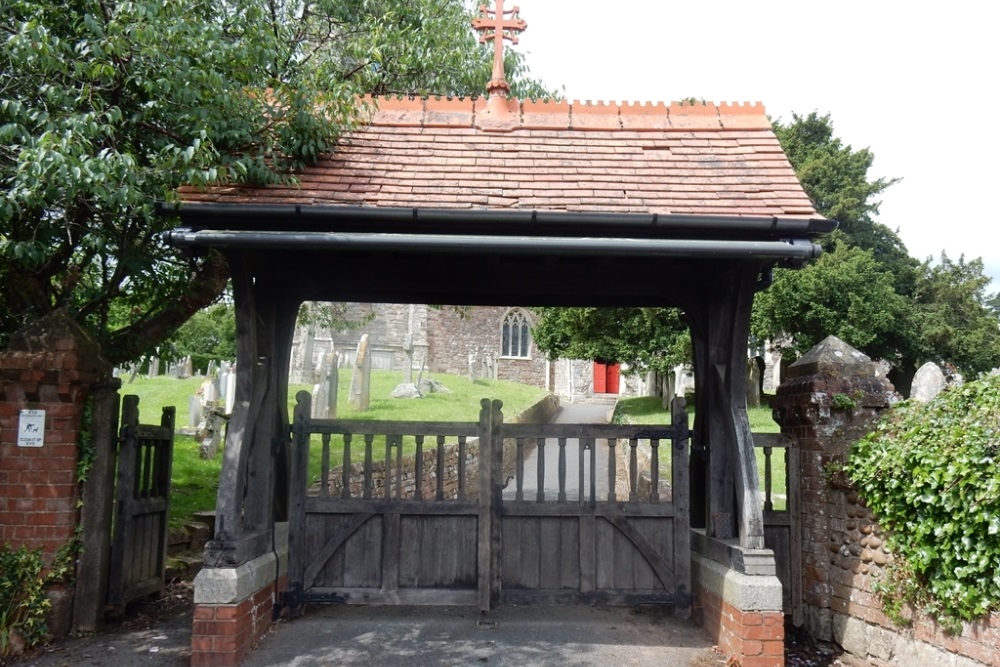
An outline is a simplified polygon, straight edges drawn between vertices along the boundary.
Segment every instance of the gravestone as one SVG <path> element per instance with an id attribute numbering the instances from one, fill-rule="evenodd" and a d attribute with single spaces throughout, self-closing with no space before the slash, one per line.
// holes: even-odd
<path id="1" fill-rule="evenodd" d="M 329 419 L 335 419 L 337 415 L 339 384 L 339 369 L 341 361 L 341 354 L 332 351 L 326 355 L 326 362 L 327 374 L 325 379 L 327 386 L 327 414 Z"/>
<path id="2" fill-rule="evenodd" d="M 475 368 L 476 366 L 476 360 L 474 352 L 469 352 L 468 357 L 468 378 L 470 382 L 474 382 L 476 378 Z"/>
<path id="3" fill-rule="evenodd" d="M 924 403 L 931 401 L 945 388 L 947 384 L 945 375 L 941 368 L 934 362 L 927 362 L 917 370 L 911 385 L 911 392 L 910 396 L 912 400 Z"/>
<path id="4" fill-rule="evenodd" d="M 198 428 L 196 436 L 199 442 L 199 455 L 201 459 L 208 460 L 214 459 L 217 455 L 221 444 L 221 437 L 224 426 L 224 421 L 220 405 L 219 394 L 217 385 L 218 379 L 208 376 L 199 388 L 202 418 Z"/>
<path id="5" fill-rule="evenodd" d="M 370 389 L 371 359 L 368 334 L 363 334 L 357 346 L 350 390 L 349 401 L 352 408 L 358 411 L 368 411 L 370 404 Z"/>

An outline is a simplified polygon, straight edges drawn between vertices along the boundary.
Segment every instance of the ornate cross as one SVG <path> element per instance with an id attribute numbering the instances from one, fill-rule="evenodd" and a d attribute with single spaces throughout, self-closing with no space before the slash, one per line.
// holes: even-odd
<path id="1" fill-rule="evenodd" d="M 505 78 L 505 73 L 503 57 L 503 39 L 510 40 L 513 45 L 518 43 L 517 33 L 526 29 L 527 23 L 519 17 L 519 7 L 515 5 L 512 10 L 503 10 L 504 0 L 495 0 L 496 5 L 495 9 L 490 9 L 484 4 L 479 7 L 480 15 L 472 21 L 473 28 L 481 33 L 479 41 L 486 44 L 491 38 L 494 42 L 494 61 L 492 78 L 486 90 L 490 96 L 498 95 L 504 97 L 509 95 L 510 87 Z"/>

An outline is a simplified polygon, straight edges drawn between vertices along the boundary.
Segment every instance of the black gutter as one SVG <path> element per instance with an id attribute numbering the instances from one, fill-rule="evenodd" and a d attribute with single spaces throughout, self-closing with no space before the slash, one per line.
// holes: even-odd
<path id="1" fill-rule="evenodd" d="M 370 232 L 415 234 L 578 237 L 589 236 L 689 239 L 779 240 L 792 238 L 813 240 L 831 232 L 839 226 L 836 221 L 820 218 L 807 219 L 770 217 L 709 216 L 637 213 L 612 213 L 518 210 L 491 210 L 305 205 L 206 204 L 202 203 L 168 204 L 156 202 L 156 210 L 161 216 L 178 216 L 183 226 L 198 230 L 317 232 Z"/>
<path id="2" fill-rule="evenodd" d="M 822 252 L 821 246 L 805 240 L 785 241 L 757 241 L 621 238 L 512 237 L 508 236 L 315 232 L 272 232 L 196 230 L 179 228 L 165 234 L 167 242 L 182 248 L 212 247 L 223 249 L 254 250 L 337 251 L 386 251 L 408 253 L 547 255 L 618 257 L 671 257 L 721 259 L 807 260 L 817 258 Z"/>

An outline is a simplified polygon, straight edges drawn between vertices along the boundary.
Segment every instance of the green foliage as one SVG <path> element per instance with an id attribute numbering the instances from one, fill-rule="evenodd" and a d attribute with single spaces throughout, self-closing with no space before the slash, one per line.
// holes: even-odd
<path id="1" fill-rule="evenodd" d="M 985 372 L 1000 365 L 1000 316 L 992 310 L 986 289 L 991 281 L 985 274 L 981 258 L 966 262 L 963 256 L 955 262 L 942 253 L 939 261 L 935 264 L 928 259 L 924 264 L 913 297 L 913 314 L 916 354 L 918 359 L 952 363 L 967 373 Z M 1000 295 L 992 295 L 995 301 Z"/>
<path id="2" fill-rule="evenodd" d="M 538 319 L 532 333 L 536 345 L 552 359 L 564 357 L 623 363 L 636 370 L 652 369 L 666 371 L 691 358 L 690 336 L 681 311 L 669 308 L 608 308 L 576 307 L 572 308 L 535 308 Z"/>
<path id="3" fill-rule="evenodd" d="M 962 620 L 975 620 L 992 611 L 1000 611 L 1000 475 L 997 468 L 1000 445 L 1000 378 L 996 376 L 947 390 L 929 404 L 902 403 L 881 421 L 873 432 L 855 444 L 846 463 L 847 474 L 885 530 L 895 558 L 879 587 L 888 613 L 901 623 L 906 605 L 924 611 L 954 630 Z"/>
<path id="4" fill-rule="evenodd" d="M 296 170 L 331 152 L 340 133 L 355 126 L 357 93 L 422 92 L 468 94 L 481 92 L 489 78 L 489 55 L 472 34 L 469 14 L 460 0 L 237 0 L 221 3 L 186 0 L 93 1 L 12 0 L 4 5 L 5 22 L 0 29 L 0 300 L 0 348 L 22 323 L 63 307 L 94 335 L 113 364 L 131 361 L 159 345 L 196 311 L 216 301 L 226 285 L 228 270 L 220 254 L 186 257 L 164 243 L 160 234 L 174 223 L 153 213 L 155 200 L 172 200 L 179 185 L 207 186 L 224 182 L 263 184 L 292 179 Z M 529 80 L 521 57 L 511 50 L 511 83 L 518 93 L 544 93 L 539 83 Z"/>
<path id="5" fill-rule="evenodd" d="M 842 242 L 800 271 L 776 270 L 772 287 L 757 295 L 752 316 L 752 334 L 760 339 L 777 339 L 788 336 L 787 346 L 800 355 L 831 334 L 874 357 L 895 360 L 899 355 L 899 337 L 901 326 L 909 316 L 906 299 L 897 294 L 893 286 L 893 276 L 873 259 L 872 252 Z"/>
<path id="6" fill-rule="evenodd" d="M 195 370 L 204 373 L 211 361 L 233 361 L 236 357 L 236 330 L 234 305 L 230 302 L 220 302 L 195 313 L 170 339 L 171 359 L 180 359 L 190 356 Z"/>
<path id="7" fill-rule="evenodd" d="M 50 602 L 45 593 L 47 578 L 43 575 L 44 563 L 41 550 L 29 550 L 25 545 L 15 550 L 5 543 L 0 549 L 0 658 L 6 658 L 16 653 L 20 649 L 35 646 L 43 640 L 47 631 L 45 617 L 51 606 Z"/>
<path id="8" fill-rule="evenodd" d="M 840 236 L 845 236 L 851 245 L 871 250 L 879 263 L 894 264 L 914 264 L 898 235 L 884 225 L 874 221 L 873 216 L 877 215 L 880 202 L 875 199 L 900 179 L 868 179 L 868 173 L 874 161 L 874 154 L 867 148 L 855 150 L 835 136 L 833 124 L 829 114 L 822 116 L 813 112 L 804 117 L 794 113 L 791 122 L 784 124 L 776 121 L 773 125 L 775 133 L 806 192 L 820 213 L 840 223 Z"/>
<path id="9" fill-rule="evenodd" d="M 773 288 L 758 295 L 753 318 L 753 334 L 759 338 L 780 341 L 794 352 L 802 353 L 827 336 L 834 334 L 874 358 L 887 360 L 902 370 L 912 370 L 929 359 L 956 364 L 966 375 L 987 371 L 1000 362 L 1000 347 L 997 343 L 1000 321 L 991 311 L 991 296 L 984 292 L 989 283 L 980 260 L 951 262 L 944 254 L 937 266 L 928 260 L 922 264 L 910 256 L 896 233 L 874 220 L 879 204 L 877 197 L 898 179 L 868 179 L 874 157 L 868 149 L 854 150 L 835 136 L 831 118 L 814 113 L 804 116 L 794 115 L 788 124 L 774 123 L 774 131 L 804 187 L 820 214 L 840 222 L 840 229 L 823 241 L 828 253 L 801 272 L 776 270 Z"/>

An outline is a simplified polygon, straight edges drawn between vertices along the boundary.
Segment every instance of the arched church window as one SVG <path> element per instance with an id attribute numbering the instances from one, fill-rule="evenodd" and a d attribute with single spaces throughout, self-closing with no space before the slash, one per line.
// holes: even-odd
<path id="1" fill-rule="evenodd" d="M 501 334 L 501 356 L 512 358 L 528 358 L 530 349 L 530 322 L 525 311 L 517 308 L 508 312 L 503 319 Z"/>

